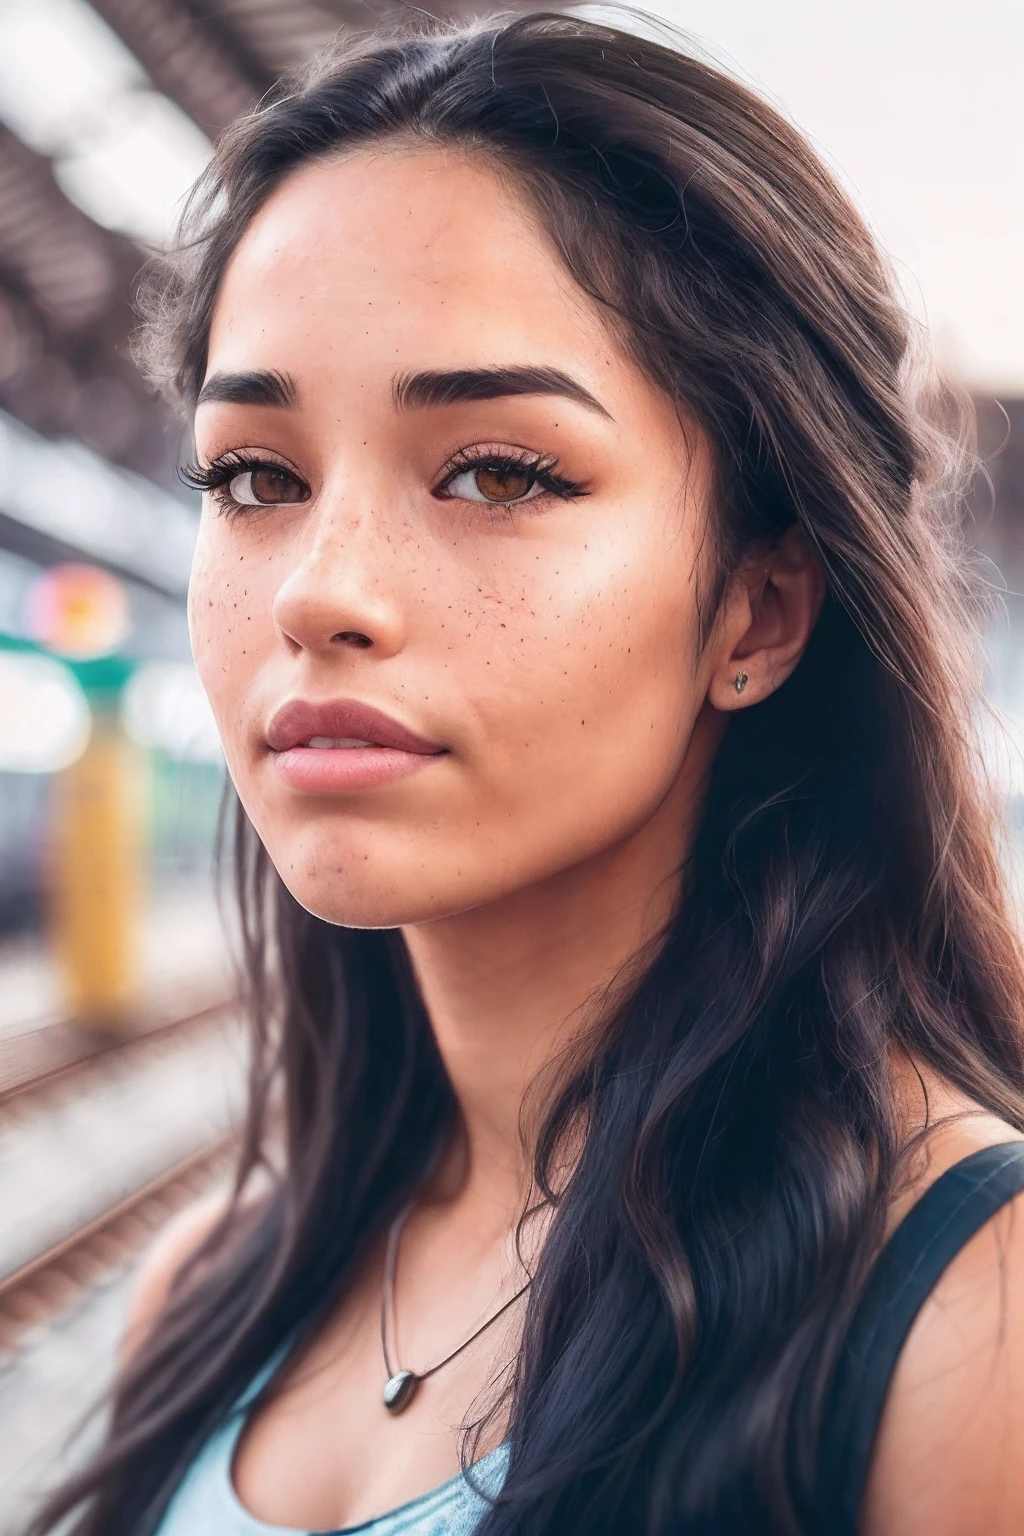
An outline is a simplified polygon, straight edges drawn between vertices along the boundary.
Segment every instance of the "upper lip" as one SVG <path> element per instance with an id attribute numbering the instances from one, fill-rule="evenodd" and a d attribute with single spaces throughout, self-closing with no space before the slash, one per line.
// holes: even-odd
<path id="1" fill-rule="evenodd" d="M 354 700 L 338 700 L 319 703 L 293 699 L 280 707 L 273 715 L 267 727 L 266 738 L 271 749 L 280 752 L 304 745 L 311 737 L 348 738 L 367 741 L 373 746 L 426 755 L 444 752 L 443 747 L 420 736 L 375 707 Z"/>

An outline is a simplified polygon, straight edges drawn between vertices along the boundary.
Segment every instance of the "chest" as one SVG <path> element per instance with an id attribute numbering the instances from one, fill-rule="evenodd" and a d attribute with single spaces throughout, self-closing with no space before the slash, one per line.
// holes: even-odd
<path id="1" fill-rule="evenodd" d="M 464 1428 L 498 1407 L 507 1370 L 519 1347 L 519 1317 L 504 1317 L 443 1368 L 421 1382 L 411 1400 L 397 1415 L 386 1409 L 383 1396 L 386 1374 L 381 1343 L 379 1287 L 371 1281 L 360 1288 L 302 1355 L 284 1368 L 271 1394 L 247 1419 L 232 1458 L 231 1479 L 236 1497 L 250 1515 L 269 1524 L 311 1530 L 329 1530 L 367 1522 L 431 1491 L 460 1472 Z M 433 1363 L 427 1356 L 430 1332 L 437 1341 L 434 1358 L 460 1341 L 459 1328 L 465 1329 L 465 1308 L 449 1317 L 437 1314 L 436 1326 L 397 1360 L 417 1371 Z M 498 1410 L 476 1445 L 470 1444 L 471 1460 L 489 1453 L 504 1439 L 506 1419 Z"/>

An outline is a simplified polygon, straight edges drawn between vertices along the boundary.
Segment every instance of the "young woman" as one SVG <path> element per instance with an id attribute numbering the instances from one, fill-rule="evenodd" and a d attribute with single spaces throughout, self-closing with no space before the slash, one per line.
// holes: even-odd
<path id="1" fill-rule="evenodd" d="M 1024 1089 L 1022 957 L 997 864 L 995 815 L 977 755 L 976 601 L 948 469 L 957 444 L 927 425 L 905 316 L 867 229 L 806 142 L 771 107 L 697 57 L 577 18 L 538 14 L 423 35 L 379 35 L 332 51 L 226 136 L 152 307 L 151 352 L 194 415 L 203 520 L 189 604 L 194 647 L 241 806 L 238 856 L 256 1037 L 252 1105 L 236 1199 L 174 1225 L 141 1279 L 106 1445 L 41 1524 L 74 1510 L 79 1536 L 247 1536 L 318 1531 L 616 1536 L 633 1532 L 997 1536 L 1024 1528 Z"/>

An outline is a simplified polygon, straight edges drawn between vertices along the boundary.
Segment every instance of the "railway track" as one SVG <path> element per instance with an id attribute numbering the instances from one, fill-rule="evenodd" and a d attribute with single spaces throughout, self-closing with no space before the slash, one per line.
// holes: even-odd
<path id="1" fill-rule="evenodd" d="M 64 1082 L 88 1067 L 150 1050 L 173 1036 L 180 1036 L 218 1023 L 232 1006 L 232 999 L 222 997 L 195 1007 L 137 1021 L 119 1033 L 89 1029 L 72 1022 L 61 1021 L 37 1027 L 22 1034 L 0 1039 L 0 1111 L 12 1101 Z"/>
<path id="2" fill-rule="evenodd" d="M 245 1054 L 239 1009 L 232 998 L 205 1000 L 193 992 L 163 999 L 164 1014 L 113 1038 L 60 1023 L 0 1040 L 0 1185 L 7 1191 L 0 1208 L 0 1355 L 10 1352 L 26 1332 L 73 1307 L 78 1297 L 127 1265 L 173 1212 L 227 1173 L 244 1100 Z"/>
<path id="3" fill-rule="evenodd" d="M 0 1352 L 11 1352 L 26 1334 L 46 1324 L 66 1311 L 110 1275 L 124 1269 L 146 1245 L 152 1236 L 178 1209 L 229 1176 L 236 1148 L 238 1131 L 233 1127 L 172 1167 L 75 1232 L 0 1280 Z"/>

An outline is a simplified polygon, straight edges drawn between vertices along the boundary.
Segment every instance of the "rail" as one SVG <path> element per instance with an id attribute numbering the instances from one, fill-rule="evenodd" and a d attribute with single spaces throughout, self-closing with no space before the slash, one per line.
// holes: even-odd
<path id="1" fill-rule="evenodd" d="M 180 1161 L 93 1220 L 0 1280 L 0 1352 L 10 1352 L 26 1333 L 68 1309 L 108 1275 L 125 1267 L 178 1208 L 207 1190 L 214 1181 L 230 1172 L 239 1134 L 235 1126 L 193 1154 Z"/>
<path id="2" fill-rule="evenodd" d="M 85 1068 L 113 1057 L 122 1058 L 154 1046 L 168 1038 L 210 1025 L 219 1020 L 235 1004 L 232 998 L 219 998 L 189 1012 L 139 1025 L 120 1033 L 90 1030 L 71 1022 L 50 1023 L 0 1041 L 0 1108 L 22 1096 L 64 1081 Z"/>

